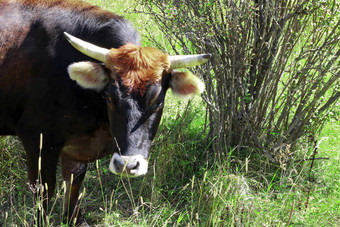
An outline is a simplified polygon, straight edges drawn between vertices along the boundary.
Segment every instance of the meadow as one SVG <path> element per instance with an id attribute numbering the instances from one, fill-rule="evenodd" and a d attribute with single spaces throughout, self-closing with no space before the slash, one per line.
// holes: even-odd
<path id="1" fill-rule="evenodd" d="M 127 179 L 114 176 L 108 169 L 109 157 L 90 163 L 83 187 L 81 202 L 87 222 L 93 226 L 340 226 L 340 133 L 339 104 L 334 111 L 338 113 L 331 117 L 319 135 L 315 135 L 315 143 L 310 147 L 310 141 L 302 141 L 297 150 L 300 154 L 289 166 L 281 166 L 270 163 L 266 157 L 260 156 L 246 149 L 238 150 L 220 148 L 218 152 L 213 153 L 209 148 L 210 142 L 206 135 L 207 121 L 205 104 L 199 96 L 189 100 L 182 100 L 174 96 L 169 92 L 166 98 L 165 110 L 160 127 L 152 147 L 149 173 L 145 176 L 134 179 Z M 28 189 L 24 150 L 16 137 L 0 137 L 0 226 L 21 226 L 28 225 L 34 213 L 32 195 Z M 141 9 L 134 0 L 87 0 L 95 4 L 126 17 L 140 33 L 145 46 L 156 46 L 154 39 L 165 50 L 171 51 L 164 40 L 164 36 L 153 23 L 149 15 L 140 13 Z M 56 196 L 51 202 L 49 209 L 50 226 L 62 226 L 61 220 L 65 191 L 59 166 Z"/>

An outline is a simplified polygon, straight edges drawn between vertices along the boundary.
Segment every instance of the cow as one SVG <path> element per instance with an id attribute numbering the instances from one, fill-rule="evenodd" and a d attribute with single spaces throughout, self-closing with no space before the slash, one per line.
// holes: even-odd
<path id="1" fill-rule="evenodd" d="M 182 56 L 170 56 L 155 48 L 141 46 L 138 33 L 123 17 L 84 2 L 71 0 L 0 0 L 0 135 L 16 135 L 21 141 L 26 152 L 27 168 L 30 188 L 36 199 L 38 187 L 45 186 L 44 194 L 44 208 L 53 195 L 56 181 L 56 168 L 60 158 L 63 177 L 67 184 L 64 223 L 72 223 L 78 225 L 87 225 L 79 210 L 78 203 L 79 190 L 85 175 L 87 163 L 98 159 L 106 155 L 112 154 L 109 168 L 114 174 L 127 177 L 136 177 L 146 174 L 148 169 L 148 153 L 161 119 L 166 93 L 168 89 L 181 96 L 187 96 L 203 92 L 204 86 L 200 79 L 189 72 L 182 72 L 175 69 L 190 67 L 205 63 L 210 58 L 210 54 L 202 54 Z M 47 219 L 43 208 L 32 223 L 39 226 Z"/>

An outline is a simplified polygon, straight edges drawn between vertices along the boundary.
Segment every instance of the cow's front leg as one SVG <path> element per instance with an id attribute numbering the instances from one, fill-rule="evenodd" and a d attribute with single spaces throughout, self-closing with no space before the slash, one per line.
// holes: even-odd
<path id="1" fill-rule="evenodd" d="M 26 155 L 28 171 L 28 175 L 30 184 L 30 188 L 34 194 L 34 203 L 36 211 L 31 224 L 33 226 L 45 226 L 49 225 L 47 216 L 49 211 L 48 206 L 49 201 L 53 196 L 55 191 L 56 175 L 56 170 L 60 152 L 60 148 L 56 147 L 57 146 L 52 147 L 46 146 L 42 148 L 41 152 L 39 152 L 39 141 L 37 136 L 35 137 L 21 137 L 24 147 L 26 151 Z"/>
<path id="2" fill-rule="evenodd" d="M 86 173 L 86 169 L 87 165 L 84 163 L 72 160 L 71 158 L 64 154 L 61 154 L 62 171 L 63 177 L 66 182 L 66 190 L 64 206 L 64 223 L 77 226 L 89 226 L 84 219 L 81 214 L 79 205 L 78 200 L 80 188 L 83 181 Z"/>

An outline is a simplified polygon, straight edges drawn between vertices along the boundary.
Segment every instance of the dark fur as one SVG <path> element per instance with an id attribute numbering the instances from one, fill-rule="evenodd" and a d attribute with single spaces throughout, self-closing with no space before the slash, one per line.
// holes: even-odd
<path id="1" fill-rule="evenodd" d="M 155 135 L 160 120 L 165 93 L 168 87 L 168 76 L 163 77 L 162 81 L 148 85 L 150 92 L 145 91 L 145 97 L 137 93 L 127 94 L 124 85 L 119 81 L 110 84 L 108 88 L 102 92 L 83 89 L 68 77 L 67 68 L 73 62 L 86 61 L 94 61 L 76 50 L 67 42 L 63 35 L 64 30 L 77 37 L 102 47 L 111 48 L 117 48 L 128 43 L 139 45 L 139 39 L 137 34 L 130 24 L 121 17 L 88 4 L 71 1 L 23 1 L 9 2 L 0 0 L 0 135 L 17 135 L 21 140 L 26 151 L 29 180 L 34 189 L 37 178 L 40 134 L 43 134 L 42 165 L 42 180 L 49 185 L 48 198 L 53 196 L 56 178 L 56 166 L 61 152 L 64 179 L 69 181 L 71 173 L 76 177 L 75 182 L 72 186 L 69 213 L 73 212 L 76 206 L 80 186 L 85 174 L 87 161 L 91 161 L 117 149 L 110 136 L 110 132 L 117 139 L 122 153 L 128 155 L 138 152 L 147 157 L 151 142 Z M 108 109 L 111 113 L 109 122 Z"/>

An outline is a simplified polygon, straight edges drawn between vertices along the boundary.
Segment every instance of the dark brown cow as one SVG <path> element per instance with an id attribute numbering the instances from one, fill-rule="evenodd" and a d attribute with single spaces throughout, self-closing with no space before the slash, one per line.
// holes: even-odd
<path id="1" fill-rule="evenodd" d="M 113 154 L 110 164 L 110 170 L 116 174 L 131 177 L 146 174 L 148 166 L 148 152 L 161 118 L 166 91 L 169 87 L 178 95 L 189 95 L 202 92 L 205 86 L 198 78 L 189 73 L 177 72 L 173 69 L 197 65 L 206 62 L 210 55 L 179 56 L 169 56 L 154 48 L 140 46 L 137 32 L 122 17 L 83 2 L 54 0 L 28 0 L 8 1 L 0 0 L 0 135 L 17 135 L 21 140 L 26 152 L 28 175 L 32 191 L 36 193 L 38 176 L 40 173 L 42 185 L 48 185 L 47 199 L 53 196 L 56 179 L 56 166 L 61 155 L 62 173 L 67 185 L 65 209 L 65 221 L 75 220 L 77 224 L 86 223 L 76 209 L 80 187 L 85 175 L 87 162 L 95 160 L 107 154 Z M 40 225 L 44 218 L 44 211 L 40 211 L 35 224 Z M 39 156 L 41 156 L 41 169 L 39 169 Z M 39 147 L 42 134 L 42 148 Z"/>

